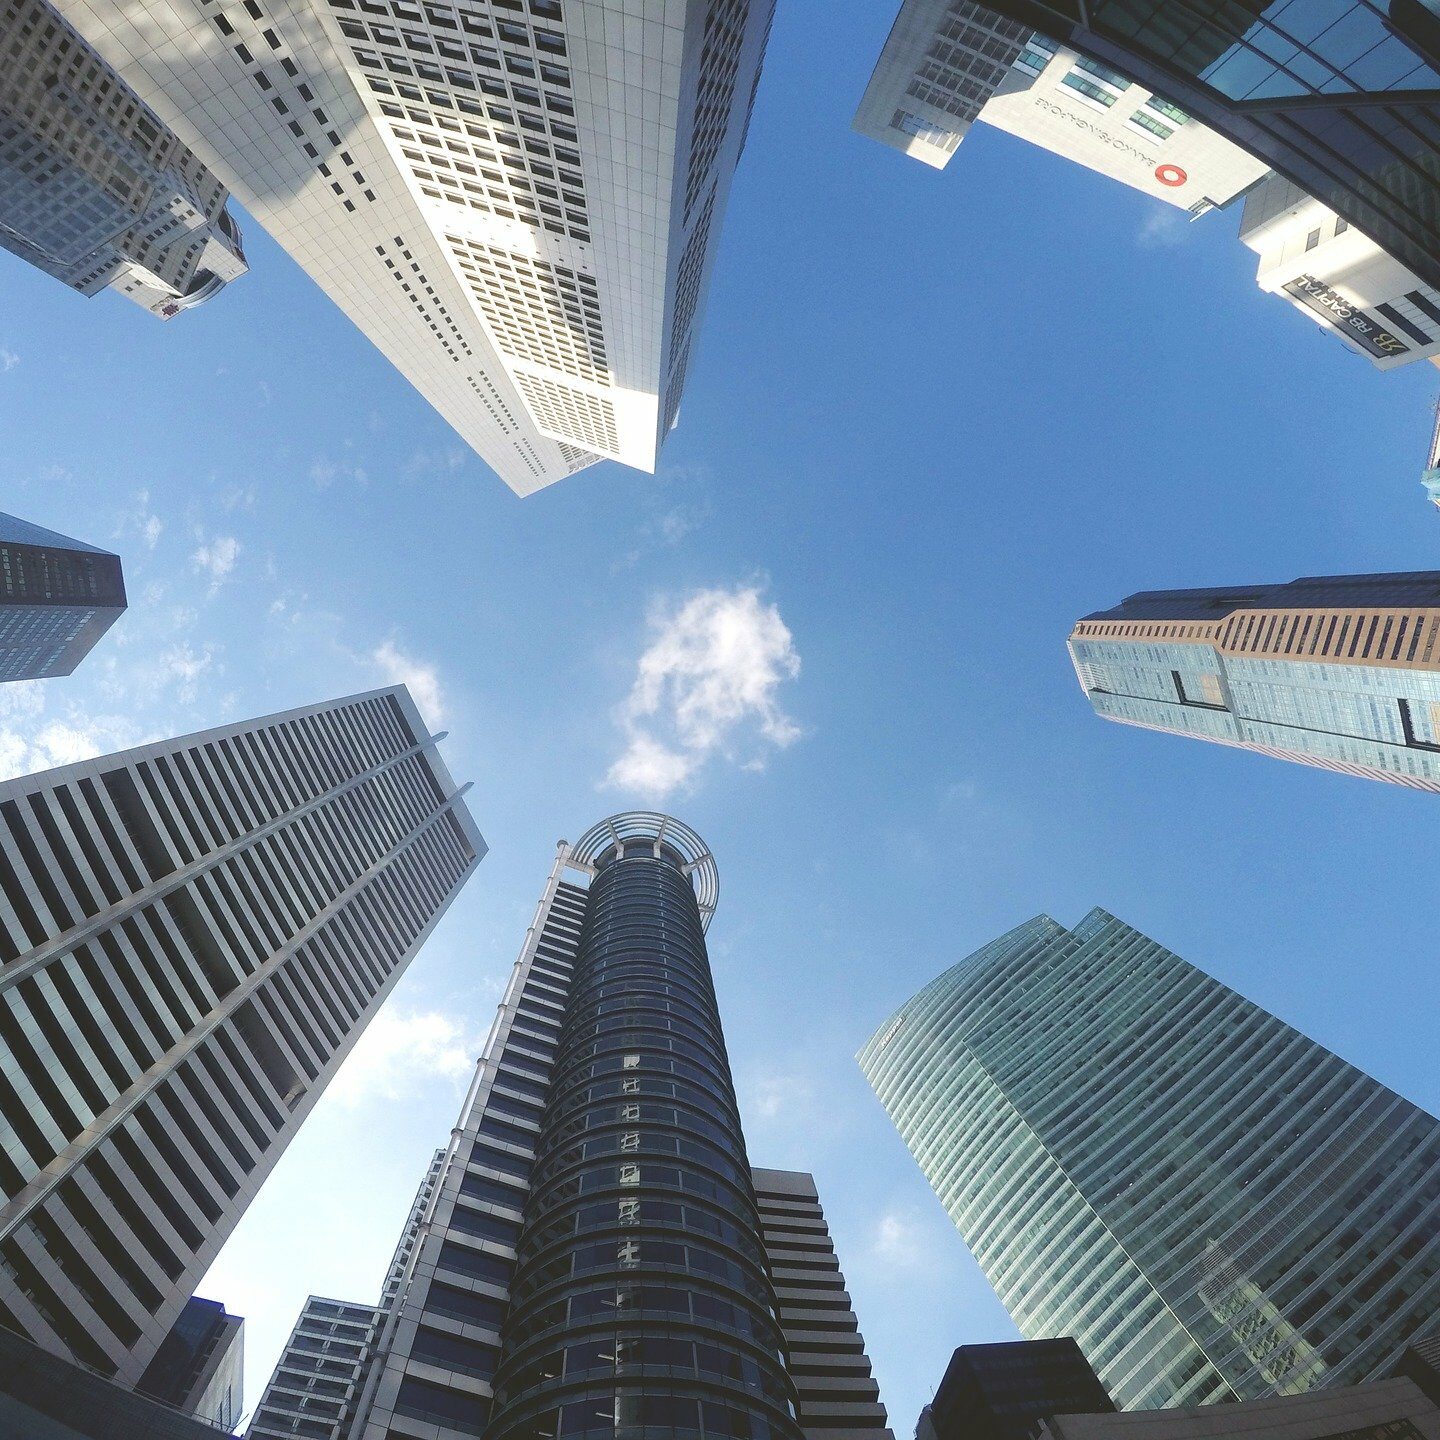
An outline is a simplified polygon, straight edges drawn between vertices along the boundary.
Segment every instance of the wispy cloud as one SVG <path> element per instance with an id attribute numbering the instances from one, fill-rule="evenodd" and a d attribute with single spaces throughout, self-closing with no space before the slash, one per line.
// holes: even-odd
<path id="1" fill-rule="evenodd" d="M 347 460 L 334 460 L 326 458 L 320 458 L 311 463 L 308 475 L 318 490 L 328 489 L 338 481 L 348 481 L 362 487 L 368 485 L 368 476 L 365 468 Z"/>
<path id="2" fill-rule="evenodd" d="M 767 1122 L 784 1117 L 794 1122 L 808 1111 L 814 1096 L 814 1088 L 808 1077 L 795 1073 L 770 1072 L 761 1075 L 749 1084 L 745 1095 L 747 1112 L 761 1122 Z"/>
<path id="3" fill-rule="evenodd" d="M 404 1012 L 386 1007 L 376 1015 L 334 1077 L 327 1094 L 351 1109 L 373 1100 L 395 1101 L 407 1099 L 436 1079 L 453 1083 L 465 1081 L 473 1068 L 481 1039 L 468 1034 L 451 1016 L 438 1011 Z"/>
<path id="4" fill-rule="evenodd" d="M 1189 237 L 1189 223 L 1182 213 L 1158 201 L 1148 212 L 1137 235 L 1137 242 L 1142 249 L 1175 249 L 1185 244 Z"/>
<path id="5" fill-rule="evenodd" d="M 370 661 L 376 667 L 387 683 L 402 683 L 407 686 L 416 704 L 429 724 L 439 725 L 444 722 L 445 702 L 437 668 L 432 664 L 404 654 L 392 640 L 387 640 L 370 653 Z"/>
<path id="6" fill-rule="evenodd" d="M 762 769 L 768 751 L 792 744 L 803 732 L 781 709 L 776 695 L 783 683 L 799 675 L 800 658 L 776 605 L 763 603 L 758 586 L 702 589 L 674 607 L 658 606 L 649 620 L 654 638 L 640 659 L 634 684 L 619 717 L 627 745 L 606 774 L 605 784 L 659 801 L 691 780 L 708 759 L 718 754 L 731 756 L 742 744 L 752 752 L 740 763 L 747 769 Z"/>
<path id="7" fill-rule="evenodd" d="M 210 581 L 209 593 L 212 597 L 233 572 L 242 549 L 241 543 L 234 536 L 219 535 L 207 542 L 203 541 L 191 555 L 192 566 L 197 572 L 207 575 Z"/>
<path id="8" fill-rule="evenodd" d="M 20 363 L 20 356 L 15 352 L 0 345 L 0 373 L 7 372 L 17 367 Z"/>
<path id="9" fill-rule="evenodd" d="M 57 714 L 49 703 L 53 681 L 13 682 L 0 687 L 0 781 L 84 760 L 142 742 L 144 737 L 133 722 L 120 716 L 82 714 L 77 707 L 66 705 Z"/>
<path id="10" fill-rule="evenodd" d="M 888 1268 L 914 1269 L 924 1261 L 927 1247 L 926 1227 L 913 1212 L 905 1210 L 891 1210 L 881 1216 L 876 1225 L 871 1247 L 873 1257 Z"/>
<path id="11" fill-rule="evenodd" d="M 152 552 L 156 547 L 164 528 L 164 523 L 152 508 L 149 489 L 141 489 L 133 494 L 122 515 L 115 533 L 117 539 L 137 535 Z"/>

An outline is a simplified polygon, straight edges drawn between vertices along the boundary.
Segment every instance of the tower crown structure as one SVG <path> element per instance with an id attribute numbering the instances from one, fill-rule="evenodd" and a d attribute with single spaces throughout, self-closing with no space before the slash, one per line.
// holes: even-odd
<path id="1" fill-rule="evenodd" d="M 618 859 L 649 853 L 675 864 L 693 882 L 703 930 L 707 930 L 718 903 L 719 883 L 718 866 L 706 843 L 691 827 L 673 817 L 659 812 L 627 811 L 610 816 L 588 829 L 573 847 L 566 847 L 566 863 L 595 875 Z"/>

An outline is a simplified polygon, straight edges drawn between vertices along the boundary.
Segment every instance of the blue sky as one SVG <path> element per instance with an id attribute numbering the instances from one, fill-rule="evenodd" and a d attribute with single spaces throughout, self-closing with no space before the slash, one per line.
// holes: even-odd
<path id="1" fill-rule="evenodd" d="M 494 849 L 281 1163 L 202 1289 L 247 1316 L 252 1406 L 306 1292 L 372 1299 L 427 1156 L 442 1143 L 560 838 L 648 799 L 636 776 L 677 780 L 664 803 L 704 834 L 719 859 L 722 893 L 710 945 L 754 1162 L 814 1170 L 897 1434 L 907 1435 L 954 1345 L 1015 1333 L 854 1066 L 854 1050 L 912 992 L 987 939 L 1043 909 L 1069 924 L 1100 903 L 1435 1112 L 1434 857 L 1434 797 L 1099 722 L 1079 694 L 1063 643 L 1072 620 L 1140 588 L 1281 580 L 1314 573 L 1440 568 L 1440 519 L 1417 484 L 1440 376 L 1425 363 L 1384 376 L 1257 286 L 1231 212 L 1190 225 L 1150 201 L 998 132 L 979 127 L 943 176 L 850 133 L 849 120 L 892 19 L 890 7 L 783 0 L 680 423 L 655 478 L 604 464 L 521 503 L 485 468 L 255 225 L 246 229 L 252 273 L 210 305 L 165 326 L 113 296 L 87 302 L 0 252 L 0 505 L 123 554 L 133 608 L 73 678 L 0 692 L 0 764 L 9 773 L 406 678 L 450 736 L 444 751 Z"/>

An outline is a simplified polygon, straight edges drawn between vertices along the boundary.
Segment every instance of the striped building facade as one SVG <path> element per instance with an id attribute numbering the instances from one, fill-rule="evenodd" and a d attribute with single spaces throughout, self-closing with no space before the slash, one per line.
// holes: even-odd
<path id="1" fill-rule="evenodd" d="M 486 848 L 407 691 L 398 686 L 130 750 L 0 784 L 0 1324 L 128 1385 L 136 1382 L 278 1157 Z"/>
<path id="2" fill-rule="evenodd" d="M 812 1174 L 751 1168 L 761 1225 L 761 1231 L 792 1377 L 797 1389 L 799 1422 L 807 1440 L 893 1440 L 859 1328 Z"/>
<path id="3" fill-rule="evenodd" d="M 1086 616 L 1073 629 L 1068 645 L 1078 679 L 1096 713 L 1114 721 L 1208 740 L 1343 773 L 1440 793 L 1440 571 L 1303 578 L 1287 584 L 1137 593 L 1110 610 Z"/>

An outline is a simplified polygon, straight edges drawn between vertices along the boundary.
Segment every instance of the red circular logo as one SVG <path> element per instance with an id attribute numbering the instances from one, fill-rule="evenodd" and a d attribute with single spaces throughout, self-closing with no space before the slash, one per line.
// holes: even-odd
<path id="1" fill-rule="evenodd" d="M 1161 184 L 1171 187 L 1176 187 L 1184 185 L 1188 179 L 1187 171 L 1178 166 L 1169 163 L 1156 166 L 1155 175 Z"/>

